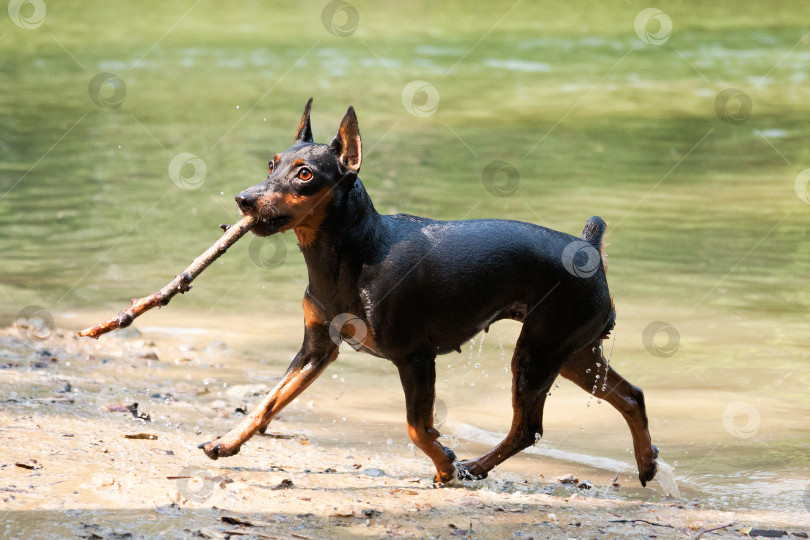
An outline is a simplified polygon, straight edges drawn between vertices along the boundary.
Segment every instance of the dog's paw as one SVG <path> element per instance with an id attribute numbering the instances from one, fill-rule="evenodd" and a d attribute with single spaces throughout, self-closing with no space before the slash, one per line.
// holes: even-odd
<path id="1" fill-rule="evenodd" d="M 438 471 L 434 477 L 433 484 L 440 484 L 446 486 L 451 485 L 455 482 L 456 478 L 455 469 L 451 473 L 443 473 Z"/>
<path id="2" fill-rule="evenodd" d="M 208 458 L 215 460 L 221 457 L 228 457 L 236 454 L 240 451 L 238 447 L 231 447 L 218 442 L 221 439 L 216 439 L 216 440 L 198 445 L 198 448 L 202 449 Z"/>
<path id="3" fill-rule="evenodd" d="M 647 482 L 651 481 L 656 475 L 658 471 L 656 460 L 659 454 L 659 449 L 653 445 L 652 447 L 653 453 L 651 461 L 639 463 L 639 479 L 642 487 L 646 487 Z"/>

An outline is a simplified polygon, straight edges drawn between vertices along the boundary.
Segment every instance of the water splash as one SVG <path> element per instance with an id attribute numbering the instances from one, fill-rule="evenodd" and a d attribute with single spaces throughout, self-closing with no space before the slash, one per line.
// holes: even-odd
<path id="1" fill-rule="evenodd" d="M 658 470 L 655 478 L 659 483 L 666 495 L 675 498 L 680 498 L 680 494 L 674 474 L 674 467 L 665 462 L 660 457 L 656 459 L 656 463 Z"/>
<path id="2" fill-rule="evenodd" d="M 608 375 L 610 367 L 610 362 L 612 358 L 612 355 L 615 344 L 616 334 L 615 330 L 614 330 L 611 342 L 611 346 L 608 357 L 607 356 L 605 367 L 605 373 L 603 381 L 602 390 L 604 393 L 607 389 L 607 385 Z"/>

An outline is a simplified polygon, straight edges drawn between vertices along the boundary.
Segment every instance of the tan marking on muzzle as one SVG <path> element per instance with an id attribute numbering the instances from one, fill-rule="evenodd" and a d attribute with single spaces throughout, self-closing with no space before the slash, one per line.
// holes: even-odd
<path id="1" fill-rule="evenodd" d="M 329 188 L 324 187 L 313 195 L 305 196 L 294 194 L 289 194 L 272 193 L 259 198 L 260 209 L 265 207 L 274 209 L 276 215 L 289 215 L 293 220 L 278 231 L 282 232 L 293 229 L 299 243 L 303 247 L 309 246 L 315 239 L 326 216 L 327 210 L 332 194 Z"/>

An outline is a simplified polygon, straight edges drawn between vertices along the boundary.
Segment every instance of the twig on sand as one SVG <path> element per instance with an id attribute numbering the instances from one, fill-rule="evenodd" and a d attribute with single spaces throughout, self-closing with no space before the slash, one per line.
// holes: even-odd
<path id="1" fill-rule="evenodd" d="M 645 523 L 654 526 L 663 527 L 674 528 L 674 526 L 669 524 L 659 523 L 649 521 L 642 519 L 622 519 L 618 520 L 611 520 L 610 523 L 637 523 L 635 522 Z"/>
<path id="2" fill-rule="evenodd" d="M 132 300 L 131 305 L 113 318 L 78 332 L 78 336 L 97 339 L 102 335 L 118 328 L 128 327 L 136 317 L 155 307 L 164 306 L 178 293 L 184 293 L 190 289 L 190 283 L 233 244 L 253 227 L 256 219 L 252 217 L 243 217 L 240 221 L 233 225 L 221 227 L 226 230 L 219 239 L 201 255 L 196 258 L 184 271 L 168 284 L 156 292 L 148 296 Z"/>
<path id="3" fill-rule="evenodd" d="M 713 528 L 705 530 L 700 531 L 696 536 L 694 536 L 692 540 L 698 540 L 705 534 L 709 532 L 725 529 L 735 524 L 737 522 L 733 522 L 726 525 Z"/>

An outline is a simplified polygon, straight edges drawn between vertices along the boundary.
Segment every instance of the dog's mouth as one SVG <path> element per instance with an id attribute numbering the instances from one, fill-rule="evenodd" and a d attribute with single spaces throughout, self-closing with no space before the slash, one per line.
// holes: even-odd
<path id="1" fill-rule="evenodd" d="M 264 217 L 259 219 L 252 229 L 252 232 L 258 236 L 268 236 L 277 233 L 285 226 L 292 222 L 292 216 L 286 215 L 278 215 L 274 216 Z"/>

